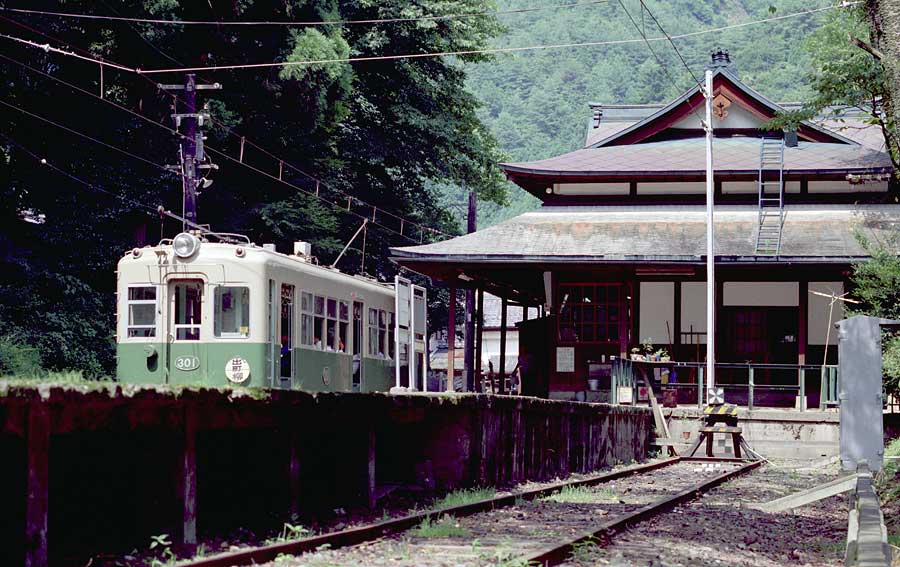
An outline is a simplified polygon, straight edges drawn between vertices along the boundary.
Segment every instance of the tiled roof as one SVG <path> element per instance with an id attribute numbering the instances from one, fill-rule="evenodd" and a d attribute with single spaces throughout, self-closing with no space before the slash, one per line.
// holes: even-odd
<path id="1" fill-rule="evenodd" d="M 546 206 L 471 234 L 432 244 L 391 249 L 402 264 L 405 259 L 445 261 L 449 260 L 583 262 L 626 261 L 699 261 L 705 254 L 705 208 L 701 206 Z M 867 255 L 854 236 L 856 226 L 873 240 L 887 238 L 900 227 L 900 205 L 787 205 L 780 257 L 806 261 L 839 261 Z M 729 206 L 716 208 L 716 255 L 725 259 L 753 257 L 755 252 L 755 231 L 758 220 L 758 209 L 753 206 Z"/>
<path id="2" fill-rule="evenodd" d="M 598 148 L 585 148 L 547 159 L 529 162 L 501 164 L 502 169 L 512 173 L 527 173 L 569 175 L 656 173 L 665 174 L 701 174 L 705 172 L 705 138 L 696 138 L 617 146 L 606 146 Z M 798 146 L 785 148 L 785 172 L 833 171 L 837 172 L 890 171 L 891 161 L 887 154 L 857 145 L 830 143 L 799 142 Z M 715 173 L 744 173 L 757 172 L 759 165 L 760 140 L 756 138 L 717 138 L 713 144 Z"/>

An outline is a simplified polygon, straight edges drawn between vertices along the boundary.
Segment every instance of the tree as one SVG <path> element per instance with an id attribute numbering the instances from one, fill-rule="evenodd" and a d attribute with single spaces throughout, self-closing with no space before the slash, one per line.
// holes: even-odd
<path id="1" fill-rule="evenodd" d="M 800 121 L 811 119 L 826 112 L 839 119 L 849 109 L 858 109 L 869 115 L 868 122 L 880 128 L 885 139 L 894 166 L 895 176 L 900 172 L 900 137 L 889 108 L 890 103 L 884 65 L 870 53 L 858 47 L 852 41 L 852 37 L 867 43 L 872 39 L 862 5 L 830 12 L 826 17 L 825 24 L 804 42 L 804 47 L 812 62 L 812 70 L 807 79 L 813 88 L 813 95 L 807 99 L 800 110 L 782 113 L 767 126 L 772 129 L 795 128 Z"/>
<path id="2" fill-rule="evenodd" d="M 495 141 L 477 116 L 478 100 L 465 88 L 466 64 L 488 59 L 475 53 L 459 57 L 304 65 L 276 68 L 198 73 L 198 82 L 221 82 L 225 89 L 200 93 L 214 119 L 206 145 L 237 157 L 241 142 L 233 129 L 278 157 L 247 146 L 244 164 L 276 176 L 284 160 L 283 180 L 312 193 L 319 187 L 332 203 L 345 194 L 376 206 L 364 215 L 387 211 L 449 234 L 460 230 L 452 215 L 443 205 L 435 184 L 467 184 L 484 201 L 505 202 L 506 184 L 495 164 L 502 159 Z M 181 187 L 176 176 L 4 106 L 0 126 L 0 196 L 5 204 L 0 229 L 0 335 L 15 331 L 38 349 L 46 366 L 83 368 L 96 373 L 111 371 L 115 261 L 135 244 L 154 243 L 161 232 L 172 237 L 177 223 L 160 221 L 153 211 L 158 204 L 180 211 Z M 479 49 L 500 29 L 491 17 L 407 21 L 376 25 L 333 24 L 318 26 L 182 26 L 19 15 L 0 23 L 4 33 L 142 69 L 324 59 Z M 156 82 L 181 83 L 182 73 L 148 77 L 108 68 L 101 75 L 94 64 L 8 42 L 1 63 L 9 103 L 162 165 L 176 161 L 177 140 L 172 134 L 53 80 L 61 79 L 89 91 L 167 125 L 180 104 L 156 86 Z M 285 251 L 293 240 L 310 240 L 319 259 L 329 264 L 362 221 L 358 217 L 211 152 L 220 169 L 211 176 L 216 180 L 199 198 L 199 219 L 219 230 L 245 233 L 257 242 L 274 242 Z M 486 0 L 430 0 L 412 3 L 404 0 L 289 0 L 282 2 L 243 1 L 125 0 L 117 4 L 72 0 L 66 11 L 161 19 L 343 21 L 479 12 L 493 8 Z M 414 242 L 372 226 L 366 242 L 366 271 L 385 279 L 397 269 L 388 259 L 388 247 Z M 357 242 L 339 265 L 352 273 L 359 270 L 362 251 Z M 37 1 L 28 8 L 56 10 L 55 1 Z M 50 166 L 84 179 L 84 185 Z M 417 241 L 420 234 L 407 226 L 407 234 Z M 289 166 L 315 174 L 314 179 Z"/>
<path id="3" fill-rule="evenodd" d="M 900 319 L 900 236 L 885 242 L 872 242 L 858 232 L 856 236 L 871 258 L 865 261 L 854 264 L 851 279 L 853 286 L 852 295 L 860 304 L 851 306 L 850 315 L 867 315 L 895 320 Z M 900 334 L 886 334 L 883 344 L 883 368 L 885 389 L 892 394 L 900 393 Z"/>

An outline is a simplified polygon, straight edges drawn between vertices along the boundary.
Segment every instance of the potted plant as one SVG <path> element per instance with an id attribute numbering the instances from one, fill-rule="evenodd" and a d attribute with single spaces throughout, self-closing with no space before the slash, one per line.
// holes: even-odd
<path id="1" fill-rule="evenodd" d="M 662 348 L 656 351 L 655 355 L 659 361 L 665 362 L 669 362 L 671 360 L 668 351 L 664 348 Z"/>
<path id="2" fill-rule="evenodd" d="M 631 360 L 636 361 L 640 361 L 644 360 L 644 356 L 641 353 L 641 349 L 638 347 L 633 347 L 631 350 Z"/>
<path id="3" fill-rule="evenodd" d="M 654 351 L 652 339 L 650 336 L 642 341 L 642 345 L 645 353 L 646 360 L 650 361 L 654 360 Z"/>

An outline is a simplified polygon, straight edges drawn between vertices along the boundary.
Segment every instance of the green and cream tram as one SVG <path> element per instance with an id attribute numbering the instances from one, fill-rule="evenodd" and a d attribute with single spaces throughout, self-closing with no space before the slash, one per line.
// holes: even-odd
<path id="1" fill-rule="evenodd" d="M 425 290 L 399 277 L 393 286 L 312 263 L 308 244 L 296 242 L 293 256 L 277 252 L 272 245 L 208 241 L 198 233 L 182 233 L 172 240 L 128 252 L 117 264 L 117 379 L 122 382 L 185 385 L 270 387 L 314 391 L 385 391 L 396 385 L 420 389 L 425 385 Z"/>

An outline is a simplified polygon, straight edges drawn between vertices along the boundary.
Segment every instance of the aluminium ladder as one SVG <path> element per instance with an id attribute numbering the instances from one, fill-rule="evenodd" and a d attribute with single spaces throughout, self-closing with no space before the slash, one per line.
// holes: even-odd
<path id="1" fill-rule="evenodd" d="M 762 138 L 760 148 L 759 174 L 758 181 L 758 226 L 756 238 L 756 255 L 778 256 L 780 250 L 784 217 L 784 185 L 783 174 L 785 145 L 783 138 Z"/>

